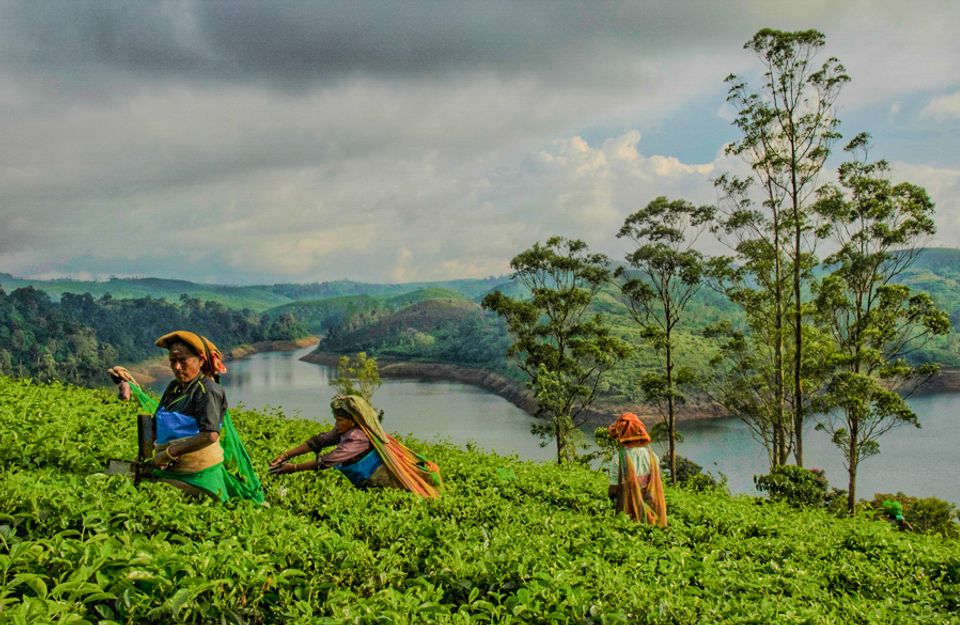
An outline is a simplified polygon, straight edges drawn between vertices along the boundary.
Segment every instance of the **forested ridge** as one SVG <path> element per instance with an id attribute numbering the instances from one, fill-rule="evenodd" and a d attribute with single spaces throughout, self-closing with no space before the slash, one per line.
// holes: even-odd
<path id="1" fill-rule="evenodd" d="M 458 298 L 428 290 L 418 290 L 406 299 L 407 306 L 398 305 L 398 299 L 359 295 L 300 302 L 276 308 L 267 313 L 290 312 L 314 334 L 325 337 L 319 349 L 342 353 L 366 352 L 391 359 L 452 364 L 485 369 L 520 380 L 505 354 L 510 341 L 504 323 L 465 295 Z M 705 335 L 707 328 L 724 321 L 743 325 L 741 312 L 722 294 L 705 286 L 691 299 L 687 316 L 677 329 L 680 353 L 697 354 L 691 366 L 695 373 L 705 373 L 710 367 L 710 357 L 717 349 L 715 340 Z M 936 303 L 948 312 L 954 326 L 960 323 L 960 249 L 927 249 L 922 252 L 915 263 L 898 281 L 916 290 L 929 293 Z M 613 369 L 604 397 L 610 402 L 631 403 L 640 399 L 637 381 L 643 372 L 655 366 L 656 358 L 650 351 L 640 349 Z M 633 343 L 642 343 L 638 326 L 632 321 L 617 288 L 611 285 L 601 290 L 591 305 L 591 311 L 601 314 L 617 335 Z M 960 368 L 960 336 L 951 332 L 910 353 L 908 357 L 917 362 L 934 361 L 948 368 Z M 506 278 L 500 287 L 506 292 L 518 293 L 518 287 Z"/>
<path id="2" fill-rule="evenodd" d="M 88 293 L 80 294 L 64 293 L 59 301 L 53 301 L 48 294 L 32 287 L 23 287 L 7 293 L 0 289 L 0 374 L 35 378 L 42 381 L 56 380 L 85 385 L 102 384 L 105 380 L 104 369 L 114 364 L 138 362 L 157 357 L 161 352 L 154 345 L 154 340 L 164 333 L 178 329 L 189 329 L 209 336 L 223 349 L 266 340 L 284 340 L 302 337 L 307 333 L 289 314 L 270 319 L 247 309 L 232 309 L 216 302 L 204 301 L 184 295 L 178 303 L 151 297 L 119 299 L 107 294 L 96 299 Z"/>
<path id="3" fill-rule="evenodd" d="M 491 288 L 518 293 L 509 277 L 396 285 L 379 285 L 345 281 L 295 285 L 232 287 L 153 279 L 116 279 L 104 283 L 24 280 L 0 273 L 0 284 L 30 284 L 0 295 L 0 372 L 84 384 L 101 378 L 102 363 L 140 361 L 157 355 L 152 340 L 172 326 L 198 328 L 226 348 L 257 341 L 288 339 L 314 334 L 324 339 L 320 349 L 342 353 L 367 352 L 384 358 L 452 364 L 488 370 L 517 380 L 520 376 L 504 354 L 510 342 L 504 323 L 478 303 Z M 949 314 L 955 327 L 960 321 L 960 249 L 925 249 L 900 281 L 930 294 Z M 713 346 L 702 330 L 722 320 L 738 321 L 738 311 L 723 295 L 705 287 L 691 301 L 691 313 L 680 327 L 681 349 L 701 355 L 700 363 L 705 369 Z M 641 350 L 614 369 L 605 396 L 609 402 L 637 402 L 636 379 L 655 362 L 651 354 Z M 640 340 L 618 291 L 608 287 L 597 296 L 592 309 L 606 317 L 618 335 L 633 342 Z M 960 367 L 960 338 L 953 332 L 912 353 L 912 359 L 937 361 L 950 368 Z M 299 298 L 257 312 L 240 304 L 267 289 L 286 298 Z M 190 293 L 217 292 L 232 294 L 223 303 L 196 297 Z M 147 289 L 148 296 L 124 297 L 132 284 Z M 174 286 L 183 289 L 173 302 L 169 296 Z M 103 293 L 96 296 L 80 289 Z"/>

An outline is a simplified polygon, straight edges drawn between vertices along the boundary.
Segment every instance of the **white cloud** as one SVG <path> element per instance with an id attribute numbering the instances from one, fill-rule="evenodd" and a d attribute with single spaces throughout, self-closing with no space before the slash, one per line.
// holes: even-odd
<path id="1" fill-rule="evenodd" d="M 511 171 L 495 182 L 494 189 L 514 199 L 524 222 L 523 236 L 513 236 L 504 252 L 512 256 L 533 243 L 554 234 L 583 239 L 593 247 L 617 257 L 621 255 L 615 235 L 626 217 L 660 195 L 700 202 L 711 202 L 715 193 L 710 179 L 718 163 L 687 164 L 674 157 L 643 154 L 640 132 L 629 130 L 624 134 L 608 139 L 598 146 L 592 146 L 579 135 L 560 140 L 540 152 L 519 171 Z"/>
<path id="2" fill-rule="evenodd" d="M 887 118 L 887 123 L 894 123 L 899 116 L 902 109 L 902 105 L 900 101 L 894 101 L 890 106 Z"/>
<path id="3" fill-rule="evenodd" d="M 924 188 L 936 205 L 935 222 L 938 230 L 930 244 L 953 247 L 960 247 L 960 169 L 929 166 L 898 162 L 893 162 L 891 166 L 894 179 L 898 181 L 908 181 Z"/>
<path id="4" fill-rule="evenodd" d="M 951 94 L 934 97 L 921 111 L 921 117 L 930 117 L 938 120 L 953 119 L 960 119 L 960 90 Z"/>

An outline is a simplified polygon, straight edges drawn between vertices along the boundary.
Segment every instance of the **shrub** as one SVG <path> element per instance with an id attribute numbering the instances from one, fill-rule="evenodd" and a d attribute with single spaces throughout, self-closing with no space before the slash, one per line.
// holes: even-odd
<path id="1" fill-rule="evenodd" d="M 717 490 L 726 491 L 726 476 L 721 476 L 720 480 L 708 473 L 704 473 L 701 465 L 685 457 L 677 455 L 677 484 L 689 489 L 700 492 L 710 490 Z M 664 481 L 669 481 L 670 475 L 669 459 L 664 457 L 661 461 L 661 471 Z"/>
<path id="2" fill-rule="evenodd" d="M 887 500 L 896 501 L 901 504 L 905 519 L 909 525 L 904 528 L 917 532 L 932 533 L 951 538 L 960 538 L 960 526 L 958 522 L 960 516 L 954 504 L 934 497 L 919 498 L 906 495 L 900 491 L 895 494 L 876 493 L 872 501 L 867 503 L 876 518 L 888 519 L 890 515 L 883 509 L 883 502 Z"/>
<path id="3" fill-rule="evenodd" d="M 782 465 L 773 467 L 770 474 L 754 476 L 754 482 L 758 490 L 767 494 L 772 501 L 784 501 L 794 507 L 823 506 L 827 497 L 828 483 L 822 470 L 808 469 L 793 465 Z"/>

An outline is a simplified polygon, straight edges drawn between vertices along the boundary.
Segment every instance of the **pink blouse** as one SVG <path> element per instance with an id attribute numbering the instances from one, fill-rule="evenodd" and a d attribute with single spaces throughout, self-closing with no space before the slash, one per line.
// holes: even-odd
<path id="1" fill-rule="evenodd" d="M 334 430 L 327 431 L 308 439 L 307 444 L 309 448 L 317 454 L 318 469 L 329 468 L 358 458 L 370 450 L 372 445 L 369 439 L 360 427 L 355 427 L 340 435 Z M 322 455 L 320 453 L 322 449 L 336 444 L 334 449 L 327 453 Z"/>

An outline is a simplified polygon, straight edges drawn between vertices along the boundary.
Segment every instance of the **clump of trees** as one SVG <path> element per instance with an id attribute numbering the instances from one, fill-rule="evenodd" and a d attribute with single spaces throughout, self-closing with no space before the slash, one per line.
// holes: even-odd
<path id="1" fill-rule="evenodd" d="M 637 245 L 615 273 L 622 298 L 643 342 L 656 353 L 660 364 L 637 380 L 647 400 L 659 405 L 666 423 L 670 473 L 677 474 L 675 407 L 684 397 L 683 386 L 695 385 L 748 424 L 768 453 L 773 476 L 814 478 L 803 468 L 803 432 L 814 414 L 842 451 L 848 472 L 848 510 L 855 511 L 858 463 L 879 451 L 878 438 L 897 424 L 918 424 L 901 393 L 908 381 L 913 388 L 936 371 L 934 363 L 910 363 L 907 357 L 932 337 L 950 332 L 950 319 L 929 297 L 894 281 L 915 261 L 920 244 L 934 232 L 932 201 L 916 184 L 891 182 L 887 162 L 866 160 L 867 135 L 857 135 L 846 148 L 856 158 L 838 167 L 836 182 L 824 184 L 826 162 L 841 135 L 834 105 L 849 77 L 836 57 L 818 61 L 826 37 L 814 30 L 791 32 L 762 29 L 744 46 L 760 60 L 764 71 L 756 86 L 734 75 L 726 78 L 740 136 L 726 151 L 743 159 L 750 172 L 744 176 L 722 174 L 714 181 L 721 197 L 716 207 L 697 207 L 684 200 L 659 197 L 628 217 L 617 235 Z M 569 442 L 582 414 L 596 398 L 612 366 L 630 350 L 611 334 L 594 301 L 613 277 L 607 257 L 588 253 L 586 243 L 555 237 L 520 254 L 510 264 L 526 298 L 493 293 L 483 303 L 505 319 L 513 342 L 507 352 L 527 375 L 550 425 L 542 430 L 557 439 L 558 461 L 574 459 Z M 742 322 L 724 321 L 706 330 L 717 350 L 710 360 L 710 375 L 697 381 L 677 356 L 676 334 L 692 296 L 707 282 L 742 310 Z M 731 249 L 728 257 L 704 258 L 692 245 L 707 227 Z M 817 256 L 818 246 L 826 242 L 832 251 L 824 260 Z M 771 478 L 761 484 L 773 492 L 781 483 Z M 783 470 L 792 455 L 796 468 Z"/>
<path id="2" fill-rule="evenodd" d="M 604 388 L 607 373 L 629 353 L 629 345 L 613 335 L 600 314 L 591 312 L 590 307 L 599 290 L 611 280 L 610 260 L 603 254 L 590 253 L 584 241 L 553 237 L 543 244 L 537 243 L 512 259 L 513 277 L 523 288 L 528 297 L 511 297 L 498 290 L 484 297 L 482 306 L 502 316 L 514 341 L 506 352 L 527 376 L 529 386 L 535 393 L 545 424 L 535 426 L 534 432 L 555 443 L 558 463 L 578 460 L 583 437 L 580 427 L 585 424 L 589 409 Z"/>
<path id="3" fill-rule="evenodd" d="M 338 360 L 335 377 L 329 382 L 341 395 L 359 395 L 371 403 L 374 394 L 381 384 L 378 363 L 376 358 L 368 356 L 365 352 L 359 352 L 354 356 L 342 355 Z"/>
<path id="4" fill-rule="evenodd" d="M 153 342 L 159 336 L 174 329 L 190 329 L 211 337 L 224 349 L 260 341 L 299 338 L 307 333 L 294 319 L 282 317 L 272 320 L 248 310 L 229 309 L 221 304 L 184 296 L 178 304 L 155 298 L 116 299 L 108 294 L 96 300 L 89 294 L 64 294 L 58 303 L 44 292 L 27 286 L 7 294 L 0 288 L 0 374 L 21 377 L 32 377 L 42 381 L 58 380 L 81 385 L 98 385 L 104 382 L 104 370 L 117 362 L 136 362 L 156 357 L 159 353 Z"/>
<path id="5" fill-rule="evenodd" d="M 715 181 L 722 198 L 714 231 L 732 248 L 732 256 L 713 261 L 718 284 L 727 296 L 744 310 L 750 332 L 746 337 L 732 336 L 726 351 L 739 367 L 750 366 L 748 377 L 760 385 L 746 402 L 727 391 L 718 394 L 718 399 L 738 411 L 764 443 L 774 464 L 784 464 L 792 452 L 798 465 L 803 466 L 802 432 L 809 406 L 809 391 L 813 382 L 806 369 L 810 285 L 816 263 L 816 214 L 812 209 L 823 167 L 834 143 L 840 138 L 834 105 L 842 87 L 849 79 L 839 61 L 832 57 L 818 65 L 817 57 L 825 43 L 824 35 L 814 30 L 791 32 L 762 29 L 744 47 L 756 55 L 765 71 L 756 86 L 734 75 L 728 76 L 728 102 L 736 108 L 735 124 L 742 136 L 727 147 L 727 153 L 741 157 L 749 168 L 749 176 L 722 175 Z"/>

